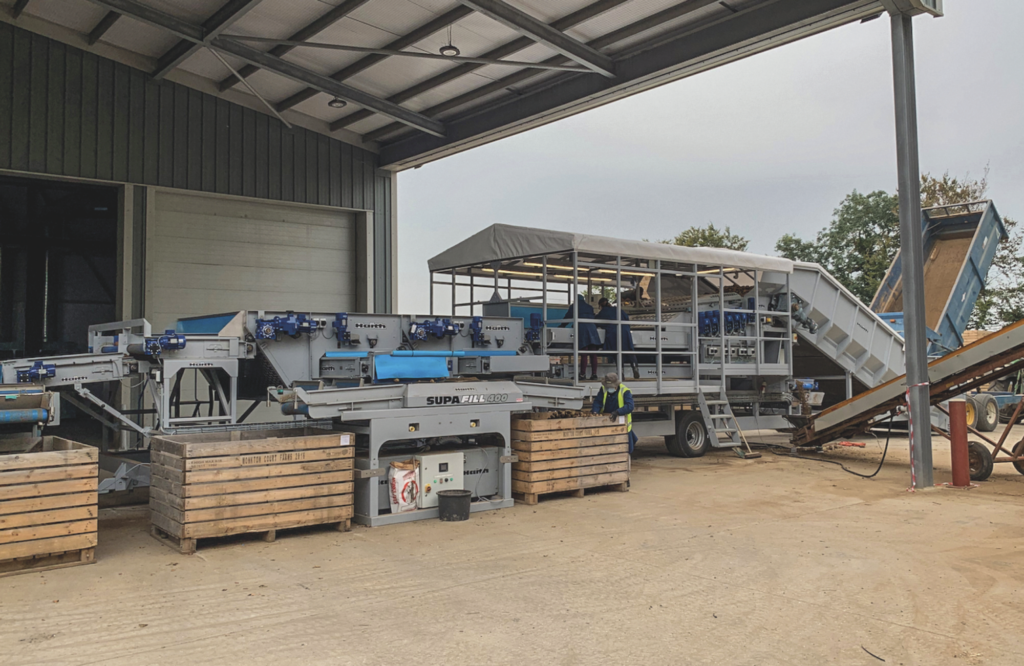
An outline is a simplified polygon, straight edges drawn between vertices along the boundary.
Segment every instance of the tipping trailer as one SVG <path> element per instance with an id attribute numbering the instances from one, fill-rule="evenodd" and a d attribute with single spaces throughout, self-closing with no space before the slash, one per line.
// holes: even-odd
<path id="1" fill-rule="evenodd" d="M 1007 238 L 1007 231 L 992 200 L 983 201 L 927 208 L 922 213 L 924 244 L 925 310 L 929 341 L 929 357 L 936 358 L 965 346 L 964 334 L 1001 242 Z M 999 423 L 1001 413 L 1010 414 L 1022 397 L 1014 392 L 981 389 L 967 396 L 968 423 L 986 433 L 995 430 Z M 897 253 L 870 306 L 899 334 L 903 336 L 903 312 L 902 253 Z M 933 418 L 942 428 L 947 420 L 942 410 L 933 410 Z"/>
<path id="2" fill-rule="evenodd" d="M 994 260 L 1000 243 L 1008 237 L 1001 218 L 991 200 L 977 202 L 928 208 L 923 211 L 925 300 L 926 324 L 929 330 L 929 356 L 937 356 L 959 349 L 964 343 L 963 335 Z M 903 335 L 903 311 L 902 253 L 898 251 L 871 304 L 871 309 L 880 315 L 898 334 Z"/>

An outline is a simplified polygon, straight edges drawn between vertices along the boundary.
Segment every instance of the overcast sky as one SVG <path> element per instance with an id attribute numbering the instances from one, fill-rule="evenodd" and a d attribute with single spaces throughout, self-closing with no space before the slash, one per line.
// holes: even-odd
<path id="1" fill-rule="evenodd" d="M 775 240 L 788 231 L 809 239 L 831 219 L 832 212 L 849 191 L 896 190 L 896 159 L 889 22 L 885 18 L 832 31 L 400 174 L 398 181 L 399 312 L 427 312 L 427 259 L 492 223 L 588 232 L 623 238 L 661 240 L 690 226 L 715 222 L 751 239 L 750 251 L 773 255 Z M 915 24 L 922 171 L 978 176 L 990 165 L 990 192 L 1003 216 L 1024 218 L 1024 42 L 1019 31 L 1024 22 L 1024 3 L 1019 0 L 946 0 L 946 18 L 918 17 Z"/>

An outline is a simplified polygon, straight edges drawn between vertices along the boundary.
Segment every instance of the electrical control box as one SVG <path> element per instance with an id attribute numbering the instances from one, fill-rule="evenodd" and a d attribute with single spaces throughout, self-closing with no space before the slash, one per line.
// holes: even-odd
<path id="1" fill-rule="evenodd" d="M 437 492 L 444 490 L 464 490 L 464 451 L 425 454 L 415 456 L 418 463 L 420 492 L 417 501 L 418 508 L 429 508 L 438 506 Z"/>

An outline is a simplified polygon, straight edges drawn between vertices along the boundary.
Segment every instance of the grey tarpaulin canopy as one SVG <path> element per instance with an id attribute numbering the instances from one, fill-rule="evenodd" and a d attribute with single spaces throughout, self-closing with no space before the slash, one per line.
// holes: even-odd
<path id="1" fill-rule="evenodd" d="M 793 264 L 790 260 L 725 249 L 679 246 L 501 224 L 494 224 L 430 259 L 428 265 L 431 272 L 482 264 L 576 251 L 588 255 L 619 256 L 623 258 L 659 260 L 703 265 L 777 271 L 792 274 Z"/>

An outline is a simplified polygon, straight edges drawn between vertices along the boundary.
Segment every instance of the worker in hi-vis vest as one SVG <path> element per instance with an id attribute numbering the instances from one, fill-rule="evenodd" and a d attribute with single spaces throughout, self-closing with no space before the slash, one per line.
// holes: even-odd
<path id="1" fill-rule="evenodd" d="M 632 394 L 629 388 L 620 383 L 618 375 L 614 373 L 607 373 L 602 380 L 602 388 L 595 396 L 592 408 L 593 414 L 609 414 L 612 421 L 616 421 L 619 417 L 625 417 L 629 439 L 629 451 L 631 455 L 634 451 L 634 447 L 638 439 L 632 429 L 632 419 L 631 414 L 635 408 Z"/>

